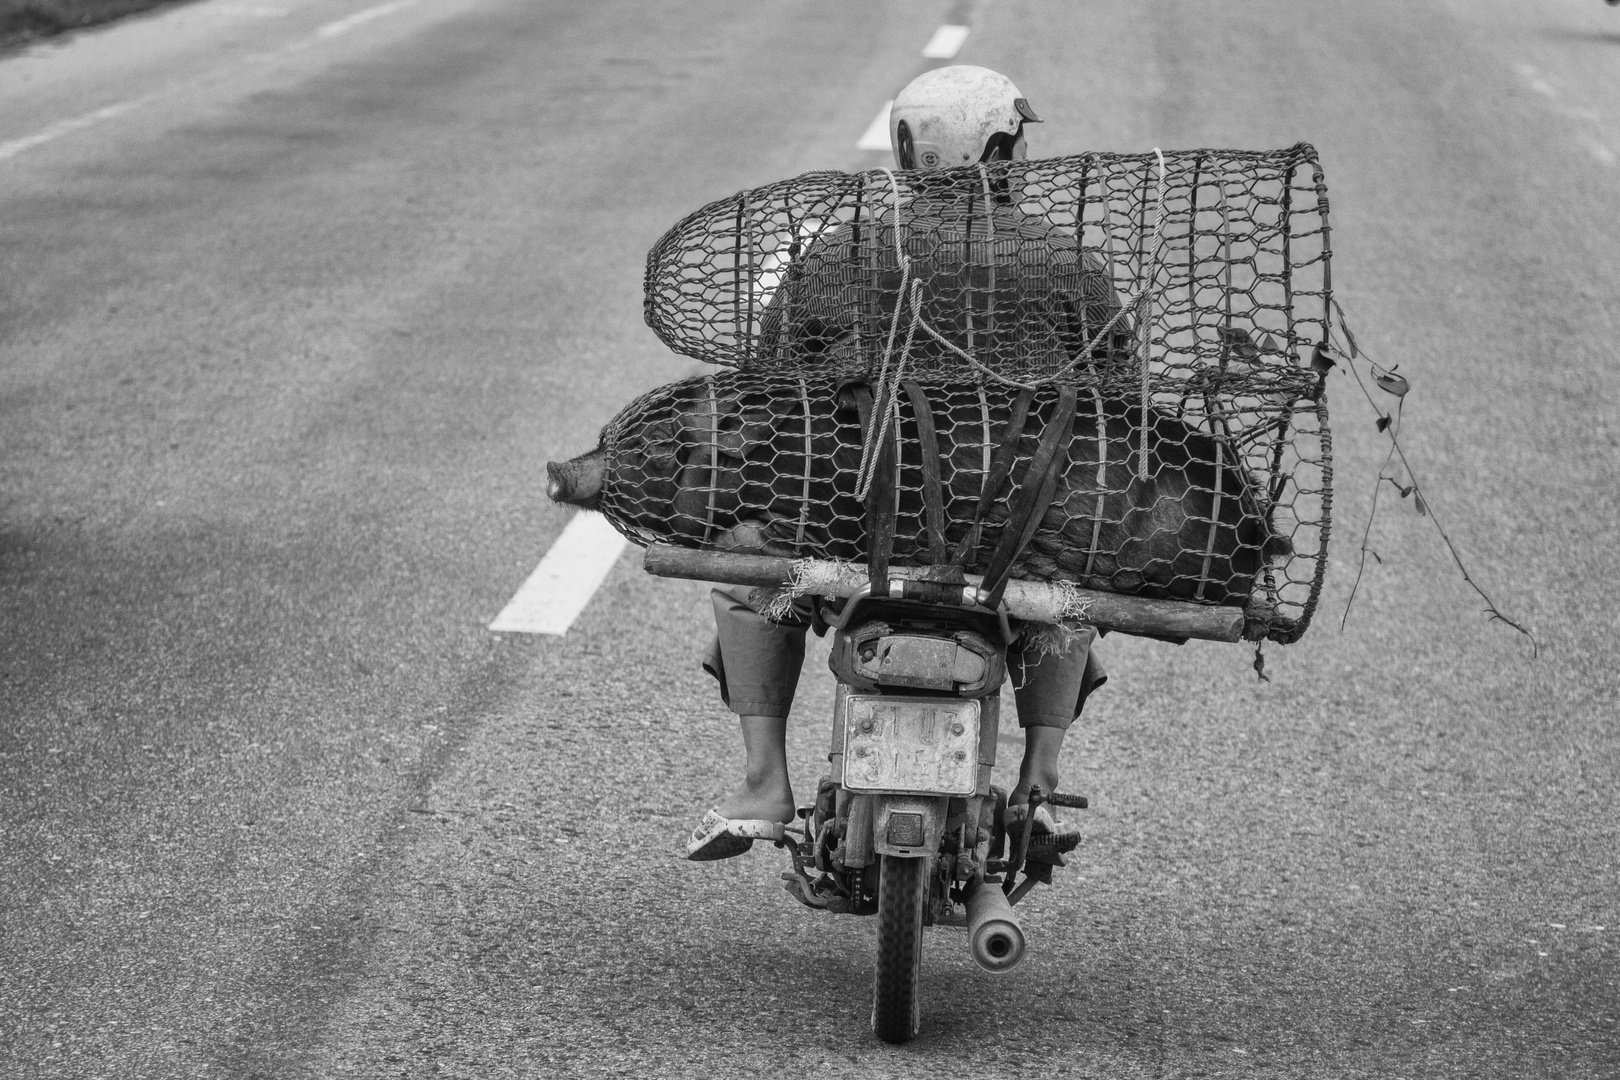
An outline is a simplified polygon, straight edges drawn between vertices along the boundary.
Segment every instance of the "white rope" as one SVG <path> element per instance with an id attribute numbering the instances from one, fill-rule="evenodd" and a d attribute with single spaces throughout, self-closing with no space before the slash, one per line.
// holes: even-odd
<path id="1" fill-rule="evenodd" d="M 709 471 L 707 509 L 703 540 L 705 547 L 712 542 L 716 512 L 716 503 L 719 486 L 719 410 L 713 375 L 705 378 L 706 396 L 710 419 Z"/>
<path id="2" fill-rule="evenodd" d="M 888 374 L 902 313 L 907 301 L 911 269 L 910 260 L 905 251 L 899 183 L 892 170 L 884 168 L 883 172 L 889 179 L 895 250 L 901 278 L 896 304 L 878 374 L 878 393 L 870 420 L 871 430 L 863 432 L 862 454 L 858 470 L 856 498 L 864 502 L 874 478 L 878 449 L 886 437 L 891 418 L 897 413 L 898 405 L 892 393 L 885 399 L 883 389 L 888 381 Z M 920 309 L 915 315 L 902 352 L 896 364 L 894 384 L 897 389 L 920 315 Z M 879 404 L 884 406 L 881 421 L 877 415 Z"/>
<path id="3" fill-rule="evenodd" d="M 877 379 L 877 390 L 868 431 L 863 432 L 862 456 L 858 470 L 856 497 L 864 503 L 875 475 L 879 451 L 892 425 L 898 426 L 898 392 L 918 329 L 990 380 L 1033 392 L 1068 375 L 1090 356 L 1128 311 L 1136 310 L 1139 323 L 1138 350 L 1142 415 L 1138 472 L 1144 482 L 1148 474 L 1148 411 L 1149 401 L 1151 297 L 1164 247 L 1163 225 L 1168 174 L 1163 153 L 1155 147 L 1158 166 L 1152 229 L 1139 285 L 1078 355 L 1051 375 L 1025 382 L 1003 375 L 981 362 L 972 352 L 949 340 L 923 318 L 920 283 L 911 280 L 911 262 L 905 251 L 899 180 L 889 168 L 882 169 L 889 181 L 896 258 L 901 272 L 901 281 Z M 903 308 L 909 304 L 913 311 L 899 357 L 893 355 Z M 981 169 L 988 199 L 988 174 Z"/>
<path id="4" fill-rule="evenodd" d="M 1091 580 L 1100 541 L 1107 487 L 1108 434 L 1103 400 L 1097 388 L 1093 385 L 1092 393 L 1097 419 L 1098 466 L 1096 477 L 1098 492 L 1093 531 L 1084 574 L 1085 579 Z"/>
<path id="5" fill-rule="evenodd" d="M 996 272 L 996 233 L 992 202 L 993 196 L 987 169 L 982 161 L 978 166 L 980 172 L 984 201 L 987 239 L 986 243 L 987 257 L 986 335 L 993 335 L 995 331 L 995 312 L 994 307 L 997 287 Z M 972 307 L 970 290 L 968 310 L 968 330 L 969 352 L 973 351 L 972 344 Z M 968 234 L 971 245 L 971 221 Z"/>

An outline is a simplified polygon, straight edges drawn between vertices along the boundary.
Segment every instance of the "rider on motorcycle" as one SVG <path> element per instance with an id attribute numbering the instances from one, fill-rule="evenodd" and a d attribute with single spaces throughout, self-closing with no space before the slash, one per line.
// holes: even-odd
<path id="1" fill-rule="evenodd" d="M 826 630 L 813 598 L 800 599 L 786 617 L 766 618 L 750 601 L 749 588 L 729 587 L 712 590 L 717 632 L 703 665 L 717 680 L 723 702 L 739 716 L 747 760 L 745 779 L 702 818 L 688 844 L 688 858 L 700 861 L 731 857 L 746 851 L 755 839 L 779 839 L 796 812 L 786 757 L 786 723 L 805 654 L 806 630 Z M 979 67 L 957 66 L 932 70 L 912 81 L 897 95 L 890 117 L 891 145 L 900 169 L 933 170 L 984 161 L 1025 159 L 1024 124 L 1040 120 L 1007 77 Z M 1059 786 L 1058 758 L 1067 728 L 1077 718 L 1089 694 L 1107 679 L 1093 648 L 1095 629 L 1085 627 L 1062 635 L 1026 632 L 1009 648 L 1007 661 L 1026 747 L 1017 784 L 1009 796 L 1009 815 L 1017 821 L 1034 784 L 1049 794 Z M 1051 363 L 1062 362 L 1118 313 L 1118 302 L 1103 266 L 1092 253 L 1079 251 L 1072 236 L 1061 236 L 1008 204 L 995 207 L 998 235 L 1017 236 L 1017 260 L 1031 277 L 1046 282 L 1018 302 L 1063 309 L 1052 322 L 1071 326 L 1060 334 L 1068 350 L 1055 352 Z M 805 322 L 804 312 L 816 313 L 816 297 L 800 295 L 791 308 L 801 314 L 797 326 L 767 312 L 762 338 L 780 335 L 813 352 L 835 347 L 848 329 L 822 318 Z M 1115 332 L 1101 352 L 1120 349 L 1130 336 L 1127 321 L 1117 318 Z M 1042 806 L 1037 811 L 1033 830 L 1054 833 L 1063 829 Z M 798 276 L 815 288 L 815 247 L 803 257 L 810 270 Z M 1068 283 L 1053 295 L 1050 281 Z M 837 250 L 829 236 L 819 248 Z"/>

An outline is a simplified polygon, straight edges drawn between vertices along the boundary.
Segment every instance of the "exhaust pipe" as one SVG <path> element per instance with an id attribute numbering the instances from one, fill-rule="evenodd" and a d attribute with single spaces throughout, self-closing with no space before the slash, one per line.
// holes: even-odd
<path id="1" fill-rule="evenodd" d="M 968 935 L 971 953 L 976 963 L 986 971 L 999 974 L 1009 972 L 1021 962 L 1025 948 L 1025 937 L 1011 906 L 999 885 L 982 882 L 968 897 L 967 905 Z"/>

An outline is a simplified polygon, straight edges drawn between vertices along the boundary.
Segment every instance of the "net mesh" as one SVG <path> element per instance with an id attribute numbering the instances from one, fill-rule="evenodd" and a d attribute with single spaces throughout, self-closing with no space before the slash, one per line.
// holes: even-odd
<path id="1" fill-rule="evenodd" d="M 679 222 L 648 253 L 644 316 L 675 352 L 735 370 L 676 384 L 640 398 L 603 431 L 608 476 L 600 508 L 632 539 L 847 560 L 869 558 L 866 503 L 881 443 L 895 444 L 896 563 L 940 561 L 927 520 L 924 428 L 901 380 L 917 382 L 936 433 L 947 544 L 954 550 L 974 527 L 974 512 L 1019 387 L 1037 394 L 1010 483 L 1027 467 L 1062 386 L 1078 388 L 1078 413 L 1055 495 L 1012 575 L 1148 597 L 1244 605 L 1271 640 L 1292 641 L 1305 631 L 1320 591 L 1331 518 L 1331 457 L 1326 408 L 1313 350 L 1326 341 L 1331 294 L 1326 188 L 1314 149 L 1305 143 L 1275 152 L 1205 150 L 1137 155 L 1093 154 L 926 172 L 811 173 L 714 202 Z M 981 526 L 971 569 L 981 570 L 1009 516 L 1000 496 Z M 875 392 L 877 414 L 863 427 L 854 386 Z"/>

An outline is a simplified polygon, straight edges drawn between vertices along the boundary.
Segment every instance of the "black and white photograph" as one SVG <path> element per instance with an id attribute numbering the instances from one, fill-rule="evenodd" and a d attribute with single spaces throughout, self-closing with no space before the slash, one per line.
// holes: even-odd
<path id="1" fill-rule="evenodd" d="M 0 1076 L 9 1080 L 731 1078 L 1203 1080 L 1613 1080 L 1620 1075 L 1620 0 L 0 0 Z"/>

